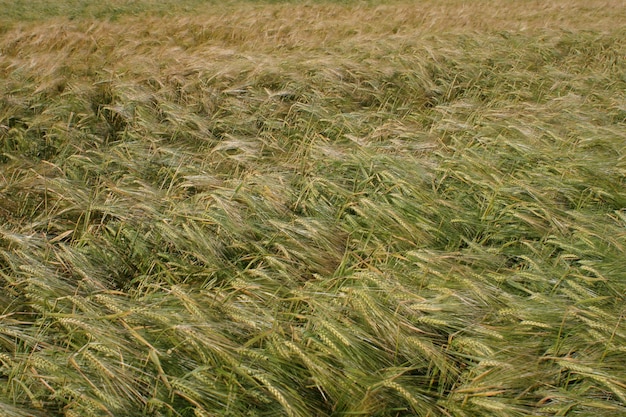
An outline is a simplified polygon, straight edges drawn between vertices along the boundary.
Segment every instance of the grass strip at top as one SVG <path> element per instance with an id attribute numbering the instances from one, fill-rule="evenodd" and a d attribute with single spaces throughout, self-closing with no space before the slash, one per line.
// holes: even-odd
<path id="1" fill-rule="evenodd" d="M 554 3 L 544 14 L 548 22 L 561 17 L 565 30 L 546 29 L 526 11 L 513 8 L 505 20 L 468 11 L 454 1 L 442 6 L 427 2 L 422 9 L 401 2 L 379 6 L 316 4 L 301 5 L 232 5 L 196 16 L 126 17 L 115 22 L 89 19 L 13 24 L 0 39 L 0 302 L 0 414 L 10 416 L 279 416 L 429 416 L 618 415 L 626 412 L 626 328 L 624 324 L 626 217 L 626 103 L 624 9 L 618 2 L 579 17 L 583 3 Z M 446 23 L 420 20 L 424 16 L 457 17 Z"/>

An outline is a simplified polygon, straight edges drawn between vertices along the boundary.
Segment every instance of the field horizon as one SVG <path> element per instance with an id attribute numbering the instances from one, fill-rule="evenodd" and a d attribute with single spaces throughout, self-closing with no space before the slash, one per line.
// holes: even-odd
<path id="1" fill-rule="evenodd" d="M 8 417 L 203 416 L 607 416 L 626 415 L 626 7 L 623 1 L 476 1 L 371 2 L 115 1 L 70 1 L 0 2 L 0 399 L 0 415 Z"/>

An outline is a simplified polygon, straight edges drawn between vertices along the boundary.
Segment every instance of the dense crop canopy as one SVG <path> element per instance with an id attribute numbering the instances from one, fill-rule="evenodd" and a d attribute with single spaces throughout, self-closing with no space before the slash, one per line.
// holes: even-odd
<path id="1" fill-rule="evenodd" d="M 457 0 L 375 4 L 207 2 L 78 2 L 69 20 L 66 2 L 33 2 L 32 9 L 2 7 L 0 57 L 0 416 L 434 416 L 621 415 L 626 413 L 626 31 L 626 9 L 620 1 L 509 2 L 480 0 L 470 7 Z"/>

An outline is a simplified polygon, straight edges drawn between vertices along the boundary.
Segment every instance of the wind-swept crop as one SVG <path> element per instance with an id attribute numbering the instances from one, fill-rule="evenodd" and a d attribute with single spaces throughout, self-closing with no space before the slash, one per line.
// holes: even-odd
<path id="1" fill-rule="evenodd" d="M 625 8 L 617 1 L 589 10 L 586 2 L 512 5 L 480 0 L 472 10 L 455 1 L 414 3 L 206 4 L 192 1 L 168 14 L 152 2 L 110 2 L 90 6 L 70 20 L 50 16 L 25 23 L 6 11 L 0 43 L 0 389 L 0 416 L 433 416 L 618 415 L 626 413 L 626 163 Z"/>

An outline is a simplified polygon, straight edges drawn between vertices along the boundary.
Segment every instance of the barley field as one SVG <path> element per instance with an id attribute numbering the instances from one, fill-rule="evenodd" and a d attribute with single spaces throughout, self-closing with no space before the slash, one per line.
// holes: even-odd
<path id="1" fill-rule="evenodd" d="M 626 5 L 622 0 L 434 1 L 121 1 L 0 0 L 0 415 L 4 417 L 411 416 L 626 416 Z"/>

